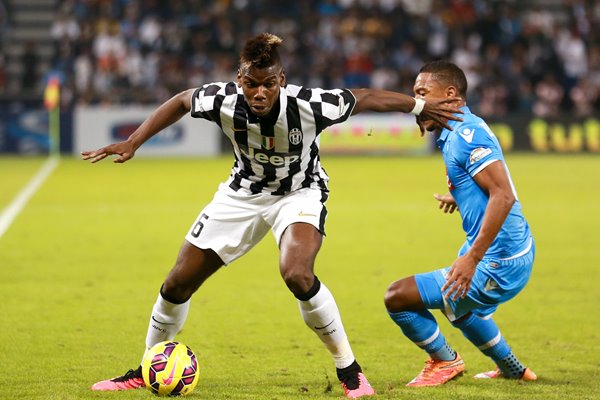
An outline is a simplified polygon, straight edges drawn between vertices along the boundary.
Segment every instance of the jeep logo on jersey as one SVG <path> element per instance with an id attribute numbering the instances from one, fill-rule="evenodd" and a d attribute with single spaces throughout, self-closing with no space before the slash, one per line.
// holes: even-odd
<path id="1" fill-rule="evenodd" d="M 247 158 L 253 159 L 262 164 L 270 164 L 276 167 L 286 166 L 299 161 L 300 159 L 300 152 L 290 153 L 274 153 L 268 154 L 257 150 L 253 148 L 242 148 L 240 145 L 240 150 Z"/>
<path id="2" fill-rule="evenodd" d="M 301 143 L 303 138 L 303 134 L 301 130 L 297 128 L 293 128 L 289 133 L 289 142 L 293 145 L 297 145 Z"/>

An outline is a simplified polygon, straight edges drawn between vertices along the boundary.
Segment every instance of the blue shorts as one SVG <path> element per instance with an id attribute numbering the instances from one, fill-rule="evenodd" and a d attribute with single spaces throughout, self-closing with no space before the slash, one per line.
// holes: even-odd
<path id="1" fill-rule="evenodd" d="M 451 267 L 444 268 L 427 273 L 414 275 L 422 300 L 428 309 L 441 309 L 446 315 L 450 321 L 454 321 L 471 312 L 482 318 L 488 317 L 496 310 L 497 306 L 513 298 L 524 288 L 530 277 L 535 256 L 535 244 L 532 237 L 530 247 L 523 253 L 516 257 L 508 259 L 496 259 L 484 257 L 478 265 L 466 297 L 455 301 L 451 299 L 444 299 L 441 290 L 442 286 L 446 283 L 446 277 Z"/>

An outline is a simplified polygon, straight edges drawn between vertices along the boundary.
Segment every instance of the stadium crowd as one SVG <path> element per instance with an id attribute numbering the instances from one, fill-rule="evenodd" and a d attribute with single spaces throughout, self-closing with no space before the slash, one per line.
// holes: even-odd
<path id="1" fill-rule="evenodd" d="M 552 116 L 564 111 L 585 117 L 600 109 L 600 30 L 592 28 L 600 25 L 600 1 L 576 0 L 553 2 L 551 7 L 542 7 L 540 1 L 430 0 L 308 0 L 288 2 L 277 0 L 62 0 L 51 31 L 55 47 L 52 66 L 66 77 L 65 99 L 73 104 L 159 103 L 181 90 L 214 81 L 231 80 L 234 75 L 241 44 L 251 35 L 264 31 L 275 33 L 285 39 L 283 48 L 288 81 L 309 86 L 330 87 L 375 87 L 411 93 L 414 78 L 423 62 L 443 58 L 453 61 L 466 71 L 469 83 L 469 103 L 483 116 L 502 116 L 509 112 L 531 111 L 540 116 Z"/>

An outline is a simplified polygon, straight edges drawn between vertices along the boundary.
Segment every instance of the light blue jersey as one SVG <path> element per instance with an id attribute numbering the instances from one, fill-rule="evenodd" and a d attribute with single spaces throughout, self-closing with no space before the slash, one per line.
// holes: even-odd
<path id="1" fill-rule="evenodd" d="M 466 297 L 458 300 L 444 299 L 441 291 L 451 267 L 442 268 L 432 272 L 414 275 L 422 299 L 427 308 L 437 308 L 443 310 L 450 321 L 454 321 L 470 312 L 482 317 L 491 315 L 496 309 L 498 305 L 511 299 L 523 289 L 529 280 L 535 255 L 535 245 L 527 222 L 523 216 L 521 206 L 508 171 L 499 142 L 485 122 L 474 114 L 465 106 L 460 109 L 465 113 L 460 116 L 464 121 L 449 121 L 452 131 L 444 129 L 437 141 L 445 160 L 448 187 L 458 206 L 467 240 L 459 251 L 459 255 L 465 254 L 473 244 L 481 228 L 489 197 L 477 184 L 473 177 L 493 162 L 502 162 L 507 172 L 516 200 L 512 207 L 497 236 L 478 265 Z"/>
<path id="2" fill-rule="evenodd" d="M 466 233 L 466 242 L 460 252 L 465 252 L 472 245 L 480 230 L 488 200 L 488 195 L 478 186 L 473 177 L 490 164 L 496 161 L 502 162 L 507 172 L 516 200 L 500 231 L 484 256 L 500 259 L 512 258 L 523 252 L 530 244 L 530 230 L 528 224 L 523 215 L 520 203 L 502 153 L 501 147 L 496 137 L 484 121 L 470 112 L 469 108 L 465 106 L 460 109 L 465 113 L 461 116 L 463 121 L 449 121 L 452 131 L 443 129 L 437 143 L 441 150 L 446 165 L 447 181 L 450 192 L 458 205 L 463 223 L 463 228 Z"/>

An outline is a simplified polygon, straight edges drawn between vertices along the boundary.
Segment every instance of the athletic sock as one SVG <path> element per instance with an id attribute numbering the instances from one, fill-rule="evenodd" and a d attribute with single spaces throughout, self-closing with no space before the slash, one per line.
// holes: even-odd
<path id="1" fill-rule="evenodd" d="M 468 318 L 452 323 L 463 332 L 464 336 L 495 362 L 504 376 L 511 378 L 520 378 L 525 370 L 525 368 L 514 355 L 506 341 L 502 336 L 498 327 L 492 319 L 483 319 L 471 314 Z"/>
<path id="2" fill-rule="evenodd" d="M 441 332 L 437 323 L 433 315 L 426 309 L 415 311 L 403 311 L 395 313 L 389 312 L 390 317 L 401 329 L 404 335 L 429 354 L 432 359 L 440 361 L 451 361 L 456 359 L 456 352 L 447 343 L 445 338 Z"/>
<path id="3" fill-rule="evenodd" d="M 158 297 L 154 305 L 149 323 L 146 340 L 146 349 L 150 348 L 154 345 L 160 342 L 174 339 L 175 335 L 181 330 L 186 320 L 190 305 L 190 300 L 180 304 L 176 304 L 168 301 L 159 293 Z"/>
<path id="4" fill-rule="evenodd" d="M 341 369 L 336 367 L 336 373 L 339 380 L 345 384 L 347 389 L 353 390 L 357 389 L 360 385 L 360 381 L 358 375 L 362 370 L 359 364 L 355 361 L 347 367 Z"/>
<path id="5" fill-rule="evenodd" d="M 315 280 L 310 290 L 303 296 L 297 296 L 300 311 L 304 321 L 311 330 L 313 330 L 331 353 L 337 368 L 342 369 L 351 365 L 356 360 L 352 351 L 344 329 L 339 311 L 333 296 L 326 286 L 319 281 L 315 275 Z"/>
<path id="6" fill-rule="evenodd" d="M 525 367 L 516 357 L 511 351 L 508 355 L 501 360 L 497 361 L 497 365 L 502 372 L 504 376 L 515 379 L 521 378 L 525 371 Z"/>

